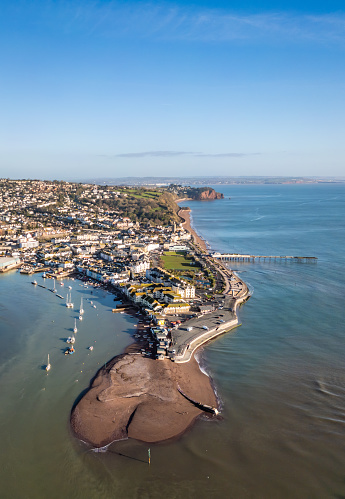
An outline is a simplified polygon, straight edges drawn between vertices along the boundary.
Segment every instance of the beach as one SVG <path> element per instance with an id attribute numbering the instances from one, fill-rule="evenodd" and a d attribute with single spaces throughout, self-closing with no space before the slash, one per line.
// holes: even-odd
<path id="1" fill-rule="evenodd" d="M 190 210 L 184 209 L 182 209 L 178 211 L 178 216 L 182 218 L 184 221 L 182 225 L 189 232 L 190 232 L 193 238 L 195 244 L 197 244 L 203 251 L 207 251 L 207 247 L 206 243 L 197 233 L 192 227 L 190 221 Z"/>

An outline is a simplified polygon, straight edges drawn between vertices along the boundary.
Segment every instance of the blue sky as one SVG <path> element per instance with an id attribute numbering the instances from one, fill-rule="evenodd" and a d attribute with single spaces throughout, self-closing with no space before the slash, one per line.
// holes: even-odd
<path id="1" fill-rule="evenodd" d="M 286 175 L 345 176 L 345 9 L 342 2 L 292 1 L 221 1 L 167 2 L 42 0 L 0 1 L 0 176 L 15 178 L 54 178 L 193 175 Z"/>

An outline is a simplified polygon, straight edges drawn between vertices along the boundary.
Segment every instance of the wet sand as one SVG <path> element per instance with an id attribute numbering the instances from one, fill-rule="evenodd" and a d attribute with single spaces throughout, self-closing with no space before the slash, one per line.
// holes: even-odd
<path id="1" fill-rule="evenodd" d="M 169 439 L 182 434 L 202 411 L 180 394 L 178 387 L 187 395 L 196 401 L 216 407 L 217 401 L 210 380 L 200 369 L 197 361 L 193 358 L 187 364 L 176 364 L 168 360 L 160 361 L 145 357 L 139 354 L 124 354 L 114 358 L 98 372 L 88 391 L 71 412 L 71 426 L 77 437 L 95 447 L 102 447 L 114 441 L 128 437 L 147 442 L 157 442 Z"/>

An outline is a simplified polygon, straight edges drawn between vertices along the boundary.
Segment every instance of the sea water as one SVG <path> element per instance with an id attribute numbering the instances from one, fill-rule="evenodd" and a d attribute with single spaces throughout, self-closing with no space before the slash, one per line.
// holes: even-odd
<path id="1" fill-rule="evenodd" d="M 345 368 L 344 313 L 345 289 L 344 255 L 345 185 L 265 185 L 213 186 L 225 194 L 225 199 L 208 202 L 184 201 L 192 208 L 192 224 L 213 250 L 258 255 L 316 256 L 316 264 L 281 261 L 246 263 L 231 262 L 230 266 L 248 283 L 254 294 L 239 310 L 241 326 L 211 342 L 199 353 L 202 363 L 213 380 L 222 406 L 222 417 L 213 421 L 201 419 L 182 437 L 174 441 L 153 445 L 128 440 L 111 444 L 106 452 L 95 452 L 74 438 L 69 429 L 69 412 L 99 368 L 131 342 L 135 320 L 127 315 L 112 314 L 113 296 L 102 291 L 80 286 L 78 281 L 70 281 L 75 309 L 71 310 L 51 292 L 30 284 L 33 278 L 14 271 L 0 276 L 0 360 L 0 421 L 2 444 L 0 473 L 1 497 L 12 498 L 98 498 L 102 497 L 149 498 L 224 498 L 310 498 L 341 497 L 345 495 Z M 82 295 L 84 299 L 84 320 L 77 323 L 76 355 L 64 357 L 65 339 L 71 334 Z M 52 367 L 47 375 L 44 369 L 48 352 Z M 151 466 L 147 465 L 149 446 L 151 450 Z M 95 310 L 90 304 L 91 299 L 97 305 Z M 91 353 L 88 348 L 92 343 L 95 347 Z"/>

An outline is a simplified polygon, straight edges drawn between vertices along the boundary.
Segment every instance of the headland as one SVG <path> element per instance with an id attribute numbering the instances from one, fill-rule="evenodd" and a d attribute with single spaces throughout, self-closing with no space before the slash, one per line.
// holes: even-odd
<path id="1" fill-rule="evenodd" d="M 189 210 L 179 211 L 179 216 L 185 220 L 183 226 L 191 233 L 193 240 L 190 244 L 202 260 L 204 265 L 211 269 L 217 277 L 217 284 L 224 292 L 213 297 L 215 301 L 212 307 L 201 308 L 201 312 L 189 317 L 178 325 L 170 317 L 169 345 L 166 356 L 160 357 L 158 347 L 155 358 L 146 357 L 146 350 L 132 345 L 125 354 L 115 357 L 97 373 L 88 391 L 73 409 L 71 415 L 71 426 L 76 436 L 94 447 L 103 447 L 119 439 L 132 438 L 149 443 L 164 441 L 178 436 L 185 432 L 200 414 L 204 414 L 214 416 L 218 414 L 216 396 L 210 378 L 202 372 L 195 356 L 195 352 L 201 345 L 230 330 L 238 325 L 237 306 L 249 298 L 249 292 L 245 283 L 225 266 L 206 252 L 206 244 L 190 226 Z M 158 340 L 161 339 L 149 316 L 140 322 L 141 331 L 137 330 L 138 344 L 149 327 Z"/>

